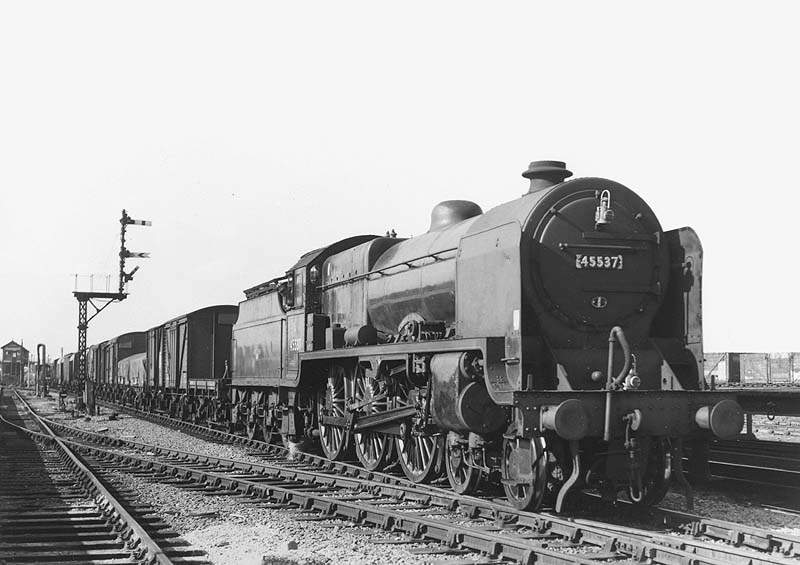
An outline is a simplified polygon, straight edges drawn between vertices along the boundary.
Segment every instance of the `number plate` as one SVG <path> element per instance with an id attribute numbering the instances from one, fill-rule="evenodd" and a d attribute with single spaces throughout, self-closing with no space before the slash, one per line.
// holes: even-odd
<path id="1" fill-rule="evenodd" d="M 576 254 L 575 259 L 575 267 L 578 269 L 598 269 L 621 270 L 623 269 L 623 258 L 622 254 L 613 256 L 601 255 L 590 255 Z"/>

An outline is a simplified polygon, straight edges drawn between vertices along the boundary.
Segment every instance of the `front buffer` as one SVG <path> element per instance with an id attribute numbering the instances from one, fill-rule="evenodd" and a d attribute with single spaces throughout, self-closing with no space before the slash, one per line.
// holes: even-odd
<path id="1" fill-rule="evenodd" d="M 503 483 L 512 505 L 527 508 L 539 502 L 527 496 L 515 497 L 515 493 L 546 490 L 532 483 L 540 474 L 530 472 L 528 461 L 538 455 L 529 448 L 545 437 L 548 446 L 562 446 L 553 450 L 557 460 L 555 474 L 563 477 L 556 501 L 556 510 L 560 511 L 566 495 L 573 487 L 582 486 L 599 489 L 606 496 L 615 496 L 618 489 L 626 489 L 634 503 L 656 504 L 665 494 L 672 476 L 685 487 L 690 508 L 691 492 L 682 474 L 682 440 L 715 436 L 724 439 L 734 437 L 741 432 L 744 421 L 743 411 L 733 395 L 714 391 L 601 390 L 552 392 L 518 391 L 513 393 L 514 421 L 504 436 Z"/>

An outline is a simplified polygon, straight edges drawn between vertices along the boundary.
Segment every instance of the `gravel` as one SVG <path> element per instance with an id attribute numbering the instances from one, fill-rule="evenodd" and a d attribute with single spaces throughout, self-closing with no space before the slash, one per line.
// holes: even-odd
<path id="1" fill-rule="evenodd" d="M 278 510 L 262 508 L 246 499 L 232 496 L 209 496 L 114 471 L 114 482 L 137 492 L 140 501 L 151 506 L 189 543 L 207 552 L 210 561 L 219 565 L 320 565 L 346 563 L 356 565 L 379 564 L 405 565 L 431 562 L 430 556 L 414 556 L 405 550 L 427 544 L 405 544 L 397 546 L 371 543 L 367 538 L 371 535 L 382 538 L 398 537 L 387 532 L 364 528 L 365 536 L 346 531 L 354 529 L 354 524 L 344 520 L 300 521 L 294 519 L 302 514 L 295 510 Z M 257 462 L 264 462 L 247 455 L 246 450 L 238 447 L 211 443 L 165 427 L 122 414 L 109 421 L 110 411 L 106 409 L 91 419 L 73 418 L 70 413 L 56 411 L 56 401 L 29 397 L 29 401 L 40 414 L 66 425 L 94 432 L 107 427 L 106 435 L 212 456 Z M 478 554 L 458 555 L 458 559 L 478 559 Z M 448 560 L 448 556 L 437 556 L 435 561 Z"/>
<path id="2" fill-rule="evenodd" d="M 365 535 L 356 535 L 349 531 L 354 527 L 353 523 L 330 521 L 335 524 L 325 527 L 315 521 L 296 521 L 297 511 L 267 509 L 243 502 L 243 498 L 203 495 L 120 473 L 119 479 L 138 492 L 142 501 L 153 506 L 187 541 L 207 552 L 211 561 L 220 565 L 271 564 L 305 564 L 312 565 L 334 563 L 373 564 L 389 563 L 399 565 L 430 562 L 430 556 L 412 556 L 406 549 L 416 545 L 396 546 L 370 543 Z M 104 409 L 101 414 L 88 420 L 57 411 L 55 400 L 32 399 L 37 409 L 52 419 L 78 428 L 95 431 L 105 428 L 103 434 L 211 456 L 257 462 L 261 461 L 247 455 L 247 449 L 235 446 L 215 444 L 168 428 L 123 414 L 109 421 L 110 410 Z M 695 491 L 695 514 L 800 536 L 800 516 L 766 509 L 759 505 L 757 493 L 740 492 L 736 496 L 698 487 Z M 683 494 L 672 490 L 663 503 L 664 507 L 686 511 Z M 388 533 L 368 530 L 377 536 L 388 537 Z M 436 555 L 436 561 L 448 558 Z M 471 558 L 462 554 L 458 559 Z"/>

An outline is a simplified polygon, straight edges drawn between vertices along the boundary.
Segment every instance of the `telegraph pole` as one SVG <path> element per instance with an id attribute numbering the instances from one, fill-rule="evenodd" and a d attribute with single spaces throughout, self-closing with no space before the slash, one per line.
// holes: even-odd
<path id="1" fill-rule="evenodd" d="M 109 305 L 114 302 L 118 302 L 127 298 L 128 294 L 125 290 L 126 283 L 132 280 L 140 266 L 136 266 L 131 272 L 125 272 L 125 263 L 128 258 L 149 258 L 149 253 L 131 252 L 126 247 L 126 230 L 129 225 L 151 226 L 152 222 L 143 220 L 135 220 L 129 216 L 123 208 L 120 220 L 121 227 L 120 236 L 119 288 L 117 293 L 107 292 L 94 292 L 92 287 L 89 292 L 78 291 L 77 286 L 73 293 L 78 302 L 78 348 L 77 357 L 78 373 L 77 378 L 79 387 L 83 386 L 84 401 L 90 414 L 94 416 L 95 410 L 93 383 L 87 378 L 86 355 L 86 348 L 88 323 Z M 92 315 L 88 317 L 88 307 L 90 303 L 95 310 Z"/>
<path id="2" fill-rule="evenodd" d="M 46 375 L 47 358 L 46 353 L 46 345 L 41 343 L 37 345 L 36 381 L 36 395 L 39 397 L 48 395 L 48 387 Z"/>

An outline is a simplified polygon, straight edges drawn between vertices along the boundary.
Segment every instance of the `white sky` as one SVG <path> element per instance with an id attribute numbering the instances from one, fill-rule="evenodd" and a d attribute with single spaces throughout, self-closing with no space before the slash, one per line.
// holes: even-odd
<path id="1" fill-rule="evenodd" d="M 77 349 L 77 304 L 72 295 L 74 273 L 116 273 L 120 210 L 153 222 L 153 228 L 130 227 L 128 249 L 153 253 L 141 266 L 126 302 L 112 305 L 89 325 L 89 344 L 130 330 L 147 328 L 179 314 L 214 303 L 239 303 L 246 288 L 283 273 L 303 252 L 350 235 L 396 229 L 400 237 L 426 232 L 431 208 L 442 199 L 473 199 L 485 210 L 525 193 L 527 181 L 519 176 L 530 160 L 561 159 L 578 176 L 604 176 L 626 184 L 648 201 L 666 229 L 693 225 L 704 243 L 705 346 L 707 350 L 800 351 L 799 310 L 796 289 L 799 202 L 796 167 L 800 126 L 796 3 L 680 2 L 484 2 L 41 2 L 0 2 L 0 291 L 0 342 L 23 339 L 30 350 L 43 341 L 51 354 Z"/>

